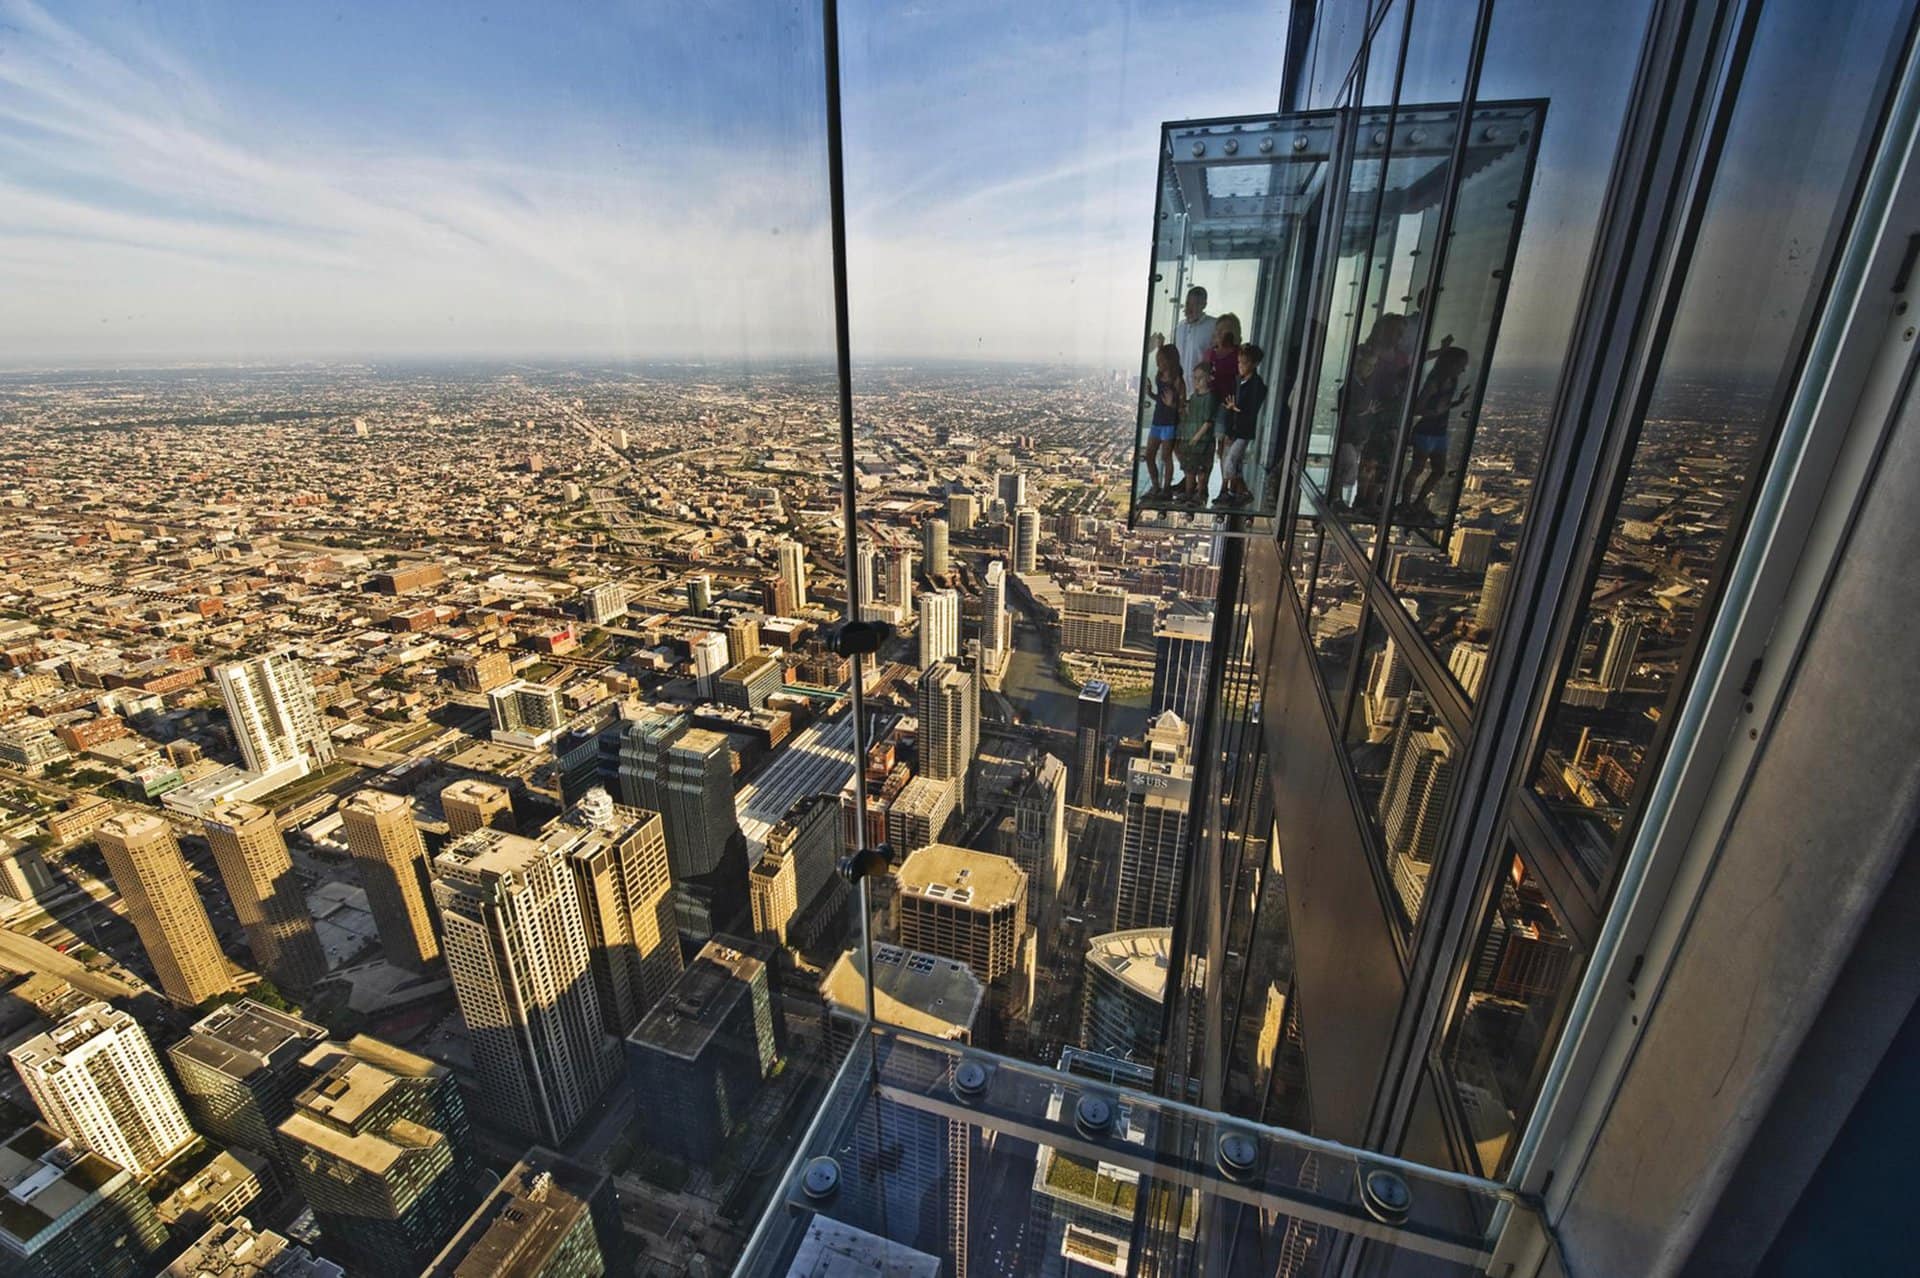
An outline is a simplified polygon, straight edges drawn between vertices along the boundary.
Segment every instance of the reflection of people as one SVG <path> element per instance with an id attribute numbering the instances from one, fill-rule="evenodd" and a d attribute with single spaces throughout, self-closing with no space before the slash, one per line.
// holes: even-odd
<path id="1" fill-rule="evenodd" d="M 1174 442 L 1186 403 L 1186 390 L 1175 346 L 1164 344 L 1155 351 L 1155 378 L 1152 398 L 1153 407 L 1146 458 L 1149 484 L 1148 499 L 1165 499 L 1172 494 Z"/>
<path id="2" fill-rule="evenodd" d="M 1409 443 L 1412 459 L 1399 485 L 1403 494 L 1424 468 L 1425 475 L 1416 494 L 1403 499 L 1399 516 L 1406 522 L 1431 520 L 1428 502 L 1444 471 L 1449 444 L 1448 422 L 1452 409 L 1464 402 L 1468 394 L 1459 381 L 1471 361 L 1467 351 L 1447 343 L 1429 357 L 1434 363 L 1415 401 L 1415 418 Z"/>
<path id="3" fill-rule="evenodd" d="M 1356 509 L 1371 510 L 1381 503 L 1386 478 L 1391 466 L 1400 407 L 1409 381 L 1411 360 L 1401 344 L 1406 330 L 1406 316 L 1389 312 L 1379 317 L 1366 341 L 1355 352 L 1353 372 L 1349 380 L 1358 387 L 1359 408 L 1354 425 L 1358 438 L 1358 491 L 1353 503 Z"/>
<path id="4" fill-rule="evenodd" d="M 1257 419 L 1268 389 L 1257 371 L 1264 354 L 1257 344 L 1247 343 L 1237 347 L 1237 380 L 1226 401 L 1227 425 L 1221 448 L 1223 475 L 1222 501 L 1238 504 L 1250 501 L 1253 495 L 1242 473 L 1247 450 L 1255 436 Z"/>
<path id="5" fill-rule="evenodd" d="M 1176 497 L 1183 502 L 1198 502 L 1204 500 L 1214 452 L 1214 419 L 1221 400 L 1214 390 L 1210 363 L 1204 359 L 1192 364 L 1192 388 L 1179 428 L 1176 448 L 1183 475 Z"/>

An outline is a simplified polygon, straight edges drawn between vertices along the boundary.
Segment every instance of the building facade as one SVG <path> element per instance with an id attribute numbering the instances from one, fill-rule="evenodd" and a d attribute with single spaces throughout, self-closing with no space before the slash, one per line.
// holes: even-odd
<path id="1" fill-rule="evenodd" d="M 162 817 L 147 811 L 125 811 L 103 822 L 95 832 L 96 840 L 163 991 L 175 1002 L 192 1007 L 233 988 L 233 982 L 215 932 L 189 873 L 171 825 Z"/>
<path id="2" fill-rule="evenodd" d="M 340 807 L 344 833 L 361 878 L 388 961 L 422 971 L 439 960 L 441 950 L 437 919 L 432 910 L 426 849 L 413 818 L 411 803 L 405 797 L 366 788 L 350 796 Z"/>
<path id="3" fill-rule="evenodd" d="M 282 987 L 303 992 L 325 977 L 328 965 L 305 900 L 303 883 L 295 873 L 286 842 L 272 810 L 249 802 L 218 803 L 203 818 L 203 827 L 239 923 L 245 928 L 256 965 Z"/>
<path id="4" fill-rule="evenodd" d="M 150 1177 L 197 1138 L 144 1030 L 130 1015 L 105 1003 L 93 1003 L 64 1018 L 55 1028 L 16 1047 L 8 1054 L 45 1121 L 56 1130 L 142 1179 Z"/>

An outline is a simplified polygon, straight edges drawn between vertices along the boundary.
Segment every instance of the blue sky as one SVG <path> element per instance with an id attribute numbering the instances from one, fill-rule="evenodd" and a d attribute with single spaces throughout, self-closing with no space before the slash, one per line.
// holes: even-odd
<path id="1" fill-rule="evenodd" d="M 817 15 L 812 6 L 741 0 L 499 7 L 423 3 L 287 5 L 198 0 L 58 6 L 0 0 L 0 361 L 10 365 L 157 359 L 219 362 L 418 355 L 767 359 L 824 352 L 831 329 Z M 860 355 L 1057 359 L 1117 367 L 1138 353 L 1158 123 L 1165 118 L 1271 111 L 1277 92 L 1285 24 L 1280 3 L 865 3 L 842 7 L 855 341 Z"/>

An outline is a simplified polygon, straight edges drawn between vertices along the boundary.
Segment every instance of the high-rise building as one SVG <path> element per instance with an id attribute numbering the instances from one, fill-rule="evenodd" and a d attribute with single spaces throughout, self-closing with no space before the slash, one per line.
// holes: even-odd
<path id="1" fill-rule="evenodd" d="M 712 575 L 705 573 L 689 574 L 686 583 L 686 588 L 689 611 L 695 614 L 704 614 L 710 612 L 713 606 L 712 583 Z"/>
<path id="2" fill-rule="evenodd" d="M 924 670 L 935 663 L 958 655 L 960 650 L 960 600 L 958 592 L 950 589 L 923 592 L 918 603 L 918 631 L 919 667 Z"/>
<path id="3" fill-rule="evenodd" d="M 1611 616 L 1606 645 L 1598 674 L 1600 683 L 1612 694 L 1626 691 L 1634 670 L 1643 623 L 1623 609 L 1616 609 Z"/>
<path id="4" fill-rule="evenodd" d="M 290 781 L 333 760 L 333 744 L 317 709 L 311 677 L 303 663 L 284 653 L 219 665 L 214 672 L 236 741 L 250 772 L 285 776 Z"/>
<path id="5" fill-rule="evenodd" d="M 1008 857 L 936 843 L 909 854 L 896 871 L 897 942 L 902 947 L 960 961 L 989 986 L 1012 972 L 1020 965 L 1026 929 L 1027 875 Z"/>
<path id="6" fill-rule="evenodd" d="M 1127 593 L 1116 587 L 1089 587 L 1069 587 L 1065 592 L 1061 615 L 1061 644 L 1066 650 L 1101 653 L 1116 653 L 1124 645 L 1127 613 Z"/>
<path id="7" fill-rule="evenodd" d="M 593 974 L 592 950 L 572 872 L 557 843 L 482 829 L 452 842 L 434 859 L 433 896 L 443 922 L 445 955 L 490 1117 L 497 1124 L 541 1141 L 562 1144 L 614 1079 L 617 1063 L 614 1041 L 607 1033 Z"/>
<path id="8" fill-rule="evenodd" d="M 741 916 L 747 908 L 745 843 L 740 831 L 733 789 L 731 753 L 725 735 L 691 726 L 686 716 L 649 711 L 625 726 L 616 765 L 624 805 L 661 813 L 681 930 L 699 938 Z"/>
<path id="9" fill-rule="evenodd" d="M 1008 511 L 1015 511 L 1027 505 L 1027 488 L 1025 475 L 1020 472 L 1002 472 L 997 477 L 997 495 Z"/>
<path id="10" fill-rule="evenodd" d="M 1394 731 L 1392 749 L 1379 800 L 1378 814 L 1387 850 L 1391 880 L 1408 918 L 1418 918 L 1451 787 L 1456 752 L 1451 734 L 1430 714 L 1424 694 L 1410 694 L 1408 707 Z"/>
<path id="11" fill-rule="evenodd" d="M 0 1189 L 6 1194 L 0 1214 L 0 1271 L 16 1278 L 142 1278 L 153 1271 L 153 1259 L 167 1243 L 167 1232 L 139 1180 L 131 1171 L 40 1123 L 20 1128 L 0 1143 Z"/>
<path id="12" fill-rule="evenodd" d="M 923 557 L 928 575 L 937 578 L 945 577 L 949 571 L 949 525 L 947 520 L 933 516 L 923 523 Z"/>
<path id="13" fill-rule="evenodd" d="M 923 776 L 913 777 L 893 798 L 886 810 L 886 838 L 897 855 L 903 855 L 940 840 L 955 809 L 955 788 L 952 781 Z"/>
<path id="14" fill-rule="evenodd" d="M 840 813 L 836 796 L 818 793 L 799 800 L 767 834 L 765 850 L 750 872 L 749 885 L 754 933 L 763 940 L 780 946 L 795 942 L 808 913 L 823 904 L 823 898 L 836 884 L 836 864 L 840 848 Z"/>
<path id="15" fill-rule="evenodd" d="M 493 726 L 491 736 L 494 741 L 524 749 L 537 749 L 545 745 L 564 729 L 564 717 L 557 690 L 540 683 L 519 679 L 497 687 L 488 693 Z"/>
<path id="16" fill-rule="evenodd" d="M 1042 753 L 1013 786 L 1012 799 L 1012 841 L 1002 852 L 1012 858 L 1028 876 L 1028 915 L 1030 923 L 1050 933 L 1053 909 L 1066 876 L 1068 847 L 1065 806 L 1068 783 L 1066 766 L 1050 753 Z"/>
<path id="17" fill-rule="evenodd" d="M 167 1049 L 184 1108 L 197 1131 L 224 1146 L 243 1148 L 283 1165 L 275 1130 L 292 1111 L 294 1099 L 312 1079 L 305 1057 L 327 1037 L 322 1026 L 248 999 L 214 1009 Z"/>
<path id="18" fill-rule="evenodd" d="M 1032 575 L 1037 572 L 1040 523 L 1038 509 L 1022 505 L 1012 512 L 1012 556 L 1015 573 L 1023 576 Z"/>
<path id="19" fill-rule="evenodd" d="M 1477 697 L 1486 670 L 1488 651 L 1486 644 L 1463 641 L 1455 646 L 1448 655 L 1448 669 L 1470 700 Z"/>
<path id="20" fill-rule="evenodd" d="M 779 576 L 785 584 L 793 602 L 792 607 L 796 610 L 806 608 L 809 600 L 807 587 L 808 581 L 807 554 L 805 546 L 797 541 L 789 539 L 780 542 L 777 551 Z"/>
<path id="21" fill-rule="evenodd" d="M 724 670 L 715 680 L 715 695 L 720 704 L 746 710 L 762 709 L 770 697 L 780 692 L 784 681 L 784 666 L 774 656 L 764 653 L 749 658 Z"/>
<path id="22" fill-rule="evenodd" d="M 273 1230 L 256 1227 L 246 1216 L 210 1226 L 161 1274 L 161 1278 L 347 1278 L 345 1270 L 333 1262 L 316 1256 Z"/>
<path id="23" fill-rule="evenodd" d="M 207 838 L 239 923 L 246 931 L 255 964 L 282 987 L 304 992 L 324 977 L 329 967 L 279 825 L 270 809 L 248 802 L 221 802 L 202 818 Z"/>
<path id="24" fill-rule="evenodd" d="M 389 962 L 422 971 L 441 956 L 437 921 L 432 910 L 426 851 L 407 798 L 383 791 L 363 789 L 350 796 L 340 807 L 344 832 Z"/>
<path id="25" fill-rule="evenodd" d="M 1097 803 L 1107 778 L 1107 714 L 1110 691 L 1107 682 L 1094 679 L 1082 687 L 1077 703 L 1073 784 L 1074 806 L 1091 807 Z"/>
<path id="26" fill-rule="evenodd" d="M 861 601 L 866 605 L 884 601 L 886 596 L 885 557 L 878 548 L 870 542 L 863 540 L 858 544 L 856 562 Z"/>
<path id="27" fill-rule="evenodd" d="M 457 686 L 469 691 L 486 692 L 513 679 L 512 661 L 507 653 L 494 649 L 488 649 L 483 651 L 457 654 L 449 659 L 448 667 Z"/>
<path id="28" fill-rule="evenodd" d="M 918 688 L 918 772 L 921 777 L 951 784 L 955 809 L 966 809 L 968 776 L 978 747 L 978 703 L 974 688 L 974 675 L 954 660 L 945 660 L 928 667 L 920 676 Z"/>
<path id="29" fill-rule="evenodd" d="M 1171 927 L 1152 927 L 1113 932 L 1090 938 L 1086 955 L 1079 1042 L 1085 1048 L 1136 1063 L 1151 1065 L 1156 1059 L 1162 1031 L 1162 1011 L 1169 974 Z"/>
<path id="30" fill-rule="evenodd" d="M 988 566 L 983 577 L 982 596 L 981 642 L 990 666 L 998 666 L 1000 657 L 1011 650 L 1011 619 L 1007 611 L 1006 568 L 1003 560 L 995 559 Z"/>
<path id="31" fill-rule="evenodd" d="M 708 940 L 667 995 L 627 1037 L 625 1044 L 629 1074 L 637 1096 L 648 1097 L 648 1105 L 636 1108 L 636 1141 L 693 1165 L 707 1165 L 717 1154 L 726 1138 L 747 1119 L 753 1100 L 778 1061 L 779 1015 L 773 999 L 765 961 L 753 945 L 722 934 Z"/>
<path id="32" fill-rule="evenodd" d="M 717 682 L 724 671 L 728 668 L 730 653 L 728 640 L 722 632 L 707 631 L 693 640 L 690 646 L 696 684 L 696 695 L 702 700 L 712 700 L 717 694 Z"/>
<path id="33" fill-rule="evenodd" d="M 956 492 L 948 494 L 947 505 L 947 520 L 950 526 L 950 531 L 955 534 L 964 534 L 971 531 L 979 517 L 977 498 L 972 493 Z"/>
<path id="34" fill-rule="evenodd" d="M 1213 623 L 1212 615 L 1180 612 L 1166 616 L 1155 630 L 1155 666 L 1149 710 L 1149 718 L 1171 709 L 1188 725 L 1197 724 L 1204 705 Z"/>
<path id="35" fill-rule="evenodd" d="M 124 811 L 103 822 L 95 832 L 96 840 L 163 991 L 176 1003 L 192 1007 L 233 988 L 233 982 L 216 936 L 168 821 L 149 811 Z"/>
<path id="36" fill-rule="evenodd" d="M 730 664 L 737 664 L 760 654 L 761 649 L 759 620 L 755 617 L 742 615 L 731 618 L 727 623 L 726 632 L 729 660 Z"/>
<path id="37" fill-rule="evenodd" d="M 1448 561 L 1451 566 L 1470 572 L 1484 572 L 1497 543 L 1495 532 L 1489 528 L 1461 527 L 1454 531 L 1448 543 Z"/>
<path id="38" fill-rule="evenodd" d="M 585 592 L 585 607 L 586 619 L 594 625 L 603 625 L 625 615 L 628 610 L 626 589 L 617 582 L 607 582 L 593 587 Z"/>
<path id="39" fill-rule="evenodd" d="M 448 825 L 450 836 L 456 837 L 481 828 L 503 829 L 511 832 L 516 830 L 511 793 L 506 787 L 474 777 L 457 779 L 440 791 L 440 800 Z"/>
<path id="40" fill-rule="evenodd" d="M 912 617 L 915 605 L 914 576 L 915 571 L 913 551 L 909 547 L 897 546 L 890 551 L 887 562 L 886 585 L 886 602 L 897 608 L 903 618 Z"/>
<path id="41" fill-rule="evenodd" d="M 197 1139 L 182 1106 L 144 1030 L 129 1014 L 98 1001 L 73 1012 L 51 1030 L 23 1042 L 8 1054 L 45 1121 L 56 1130 L 145 1180 Z"/>
<path id="42" fill-rule="evenodd" d="M 1490 563 L 1485 570 L 1481 591 L 1474 615 L 1474 626 L 1477 631 L 1483 632 L 1490 631 L 1498 620 L 1503 606 L 1509 577 L 1512 565 L 1508 562 Z"/>
<path id="43" fill-rule="evenodd" d="M 1188 726 L 1170 711 L 1151 721 L 1146 737 L 1146 756 L 1129 763 L 1123 837 L 1115 893 L 1115 929 L 1119 931 L 1172 925 L 1189 814 L 1193 767 L 1189 757 Z"/>
<path id="44" fill-rule="evenodd" d="M 615 804 L 604 789 L 592 789 L 542 836 L 556 843 L 567 860 L 579 898 L 603 1024 L 608 1033 L 622 1038 L 665 992 L 682 970 L 664 828 L 659 814 Z"/>
<path id="45" fill-rule="evenodd" d="M 320 1226 L 322 1251 L 341 1260 L 355 1278 L 415 1278 L 451 1238 L 473 1205 L 471 1137 L 458 1086 L 448 1070 L 416 1055 L 363 1036 L 344 1045 L 323 1043 L 307 1055 L 315 1080 L 296 1097 L 292 1114 L 277 1128 L 300 1190 Z"/>
<path id="46" fill-rule="evenodd" d="M 538 1146 L 525 1153 L 477 1208 L 438 1257 L 422 1271 L 421 1278 L 592 1278 L 625 1271 L 624 1239 L 610 1177 Z"/>

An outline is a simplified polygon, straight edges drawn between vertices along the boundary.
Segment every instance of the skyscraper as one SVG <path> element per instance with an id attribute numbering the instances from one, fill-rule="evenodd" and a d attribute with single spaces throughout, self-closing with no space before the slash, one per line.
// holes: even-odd
<path id="1" fill-rule="evenodd" d="M 955 809 L 955 789 L 952 782 L 923 775 L 912 778 L 888 804 L 885 817 L 886 839 L 897 855 L 903 855 L 940 840 Z"/>
<path id="2" fill-rule="evenodd" d="M 1213 621 L 1212 615 L 1178 611 L 1165 617 L 1155 632 L 1155 666 L 1149 710 L 1149 718 L 1171 709 L 1188 725 L 1197 724 L 1204 703 Z"/>
<path id="3" fill-rule="evenodd" d="M 702 573 L 694 573 L 687 578 L 686 587 L 689 611 L 696 614 L 704 614 L 712 610 L 712 574 Z"/>
<path id="4" fill-rule="evenodd" d="M 345 1269 L 331 1261 L 318 1257 L 273 1230 L 255 1226 L 246 1216 L 241 1216 L 210 1226 L 162 1273 L 159 1278 L 347 1278 Z"/>
<path id="5" fill-rule="evenodd" d="M 915 606 L 914 587 L 914 563 L 913 552 L 909 547 L 899 546 L 892 549 L 888 557 L 887 572 L 886 602 L 898 608 L 903 618 L 911 616 Z"/>
<path id="6" fill-rule="evenodd" d="M 536 749 L 548 743 L 564 728 L 564 716 L 556 689 L 521 678 L 493 689 L 487 693 L 493 722 L 492 740 L 525 749 Z"/>
<path id="7" fill-rule="evenodd" d="M 636 1094 L 650 1099 L 645 1107 L 636 1107 L 635 1140 L 695 1166 L 711 1163 L 728 1135 L 746 1120 L 754 1099 L 778 1060 L 778 1021 L 765 962 L 750 944 L 719 934 L 705 944 L 670 991 L 628 1036 L 625 1045 L 629 1072 Z"/>
<path id="8" fill-rule="evenodd" d="M 239 922 L 246 930 L 255 963 L 278 984 L 297 991 L 304 991 L 327 975 L 327 963 L 281 830 L 271 810 L 248 802 L 222 802 L 203 818 L 207 838 Z"/>
<path id="9" fill-rule="evenodd" d="M 344 1262 L 354 1278 L 415 1278 L 450 1239 L 472 1206 L 470 1134 L 457 1083 L 445 1068 L 398 1048 L 361 1036 L 344 1045 L 322 1044 L 307 1055 L 315 1080 L 296 1097 L 292 1113 L 279 1125 L 278 1134 L 293 1167 L 300 1194 L 312 1208 L 322 1231 L 321 1249 Z"/>
<path id="10" fill-rule="evenodd" d="M 1169 974 L 1171 927 L 1155 927 L 1112 932 L 1091 938 L 1084 961 L 1085 971 L 1079 1041 L 1084 1048 L 1149 1066 L 1157 1059 L 1162 1027 L 1162 1011 Z"/>
<path id="11" fill-rule="evenodd" d="M 1127 613 L 1127 594 L 1122 588 L 1093 586 L 1089 587 L 1069 587 L 1064 594 L 1060 621 L 1061 647 L 1073 651 L 1104 653 L 1117 653 L 1124 644 Z"/>
<path id="12" fill-rule="evenodd" d="M 1618 693 L 1625 690 L 1633 674 L 1643 623 L 1623 609 L 1615 609 L 1611 615 L 1608 637 L 1599 672 L 1599 680 L 1610 693 Z"/>
<path id="13" fill-rule="evenodd" d="M 675 891 L 680 929 L 699 938 L 729 924 L 746 910 L 746 852 L 734 801 L 731 753 L 725 735 L 691 726 L 686 716 L 649 711 L 625 726 L 616 767 L 624 805 L 661 814 Z"/>
<path id="14" fill-rule="evenodd" d="M 453 781 L 440 792 L 441 805 L 447 820 L 450 835 L 456 837 L 481 828 L 516 829 L 511 794 L 505 787 L 472 776 Z"/>
<path id="15" fill-rule="evenodd" d="M 1013 512 L 1027 505 L 1027 491 L 1025 474 L 1017 472 L 1001 472 L 997 477 L 997 495 L 1008 511 Z"/>
<path id="16" fill-rule="evenodd" d="M 794 610 L 804 609 L 808 603 L 807 580 L 807 558 L 806 549 L 800 542 L 789 539 L 780 542 L 778 548 L 778 572 L 792 598 Z"/>
<path id="17" fill-rule="evenodd" d="M 1390 877 L 1409 919 L 1419 918 L 1427 880 L 1451 788 L 1455 752 L 1452 737 L 1431 713 L 1423 695 L 1414 693 L 1394 733 L 1392 751 L 1382 785 L 1378 813 L 1388 853 Z"/>
<path id="18" fill-rule="evenodd" d="M 1005 850 L 1028 876 L 1028 920 L 1042 929 L 1051 930 L 1053 908 L 1067 871 L 1067 832 L 1065 818 L 1067 769 L 1060 759 L 1044 752 L 1015 785 L 1013 792 L 1013 845 Z"/>
<path id="19" fill-rule="evenodd" d="M 1027 928 L 1025 899 L 1028 888 L 1027 875 L 1008 857 L 937 843 L 910 853 L 897 870 L 898 945 L 965 963 L 982 982 L 991 985 L 1019 967 Z"/>
<path id="20" fill-rule="evenodd" d="M 921 675 L 918 687 L 918 775 L 951 784 L 955 808 L 966 808 L 968 774 L 978 746 L 978 714 L 973 675 L 953 660 L 945 660 L 928 667 Z"/>
<path id="21" fill-rule="evenodd" d="M 333 745 L 317 710 L 311 679 L 304 665 L 288 654 L 276 654 L 217 666 L 214 672 L 238 746 L 250 771 L 263 774 L 285 772 L 289 781 L 333 760 Z"/>
<path id="22" fill-rule="evenodd" d="M 1014 572 L 1023 576 L 1034 574 L 1037 570 L 1038 548 L 1040 532 L 1039 513 L 1035 508 L 1022 506 L 1014 510 L 1012 519 Z"/>
<path id="23" fill-rule="evenodd" d="M 958 655 L 960 648 L 960 599 L 957 591 L 944 589 L 924 592 L 919 601 L 919 666 L 923 671 L 935 663 Z"/>
<path id="24" fill-rule="evenodd" d="M 441 956 L 436 920 L 431 908 L 426 853 L 407 798 L 382 791 L 361 789 L 341 804 L 343 828 L 389 962 L 422 971 Z"/>
<path id="25" fill-rule="evenodd" d="M 857 568 L 862 602 L 868 604 L 881 602 L 886 598 L 885 559 L 879 549 L 870 542 L 861 541 L 857 553 Z"/>
<path id="26" fill-rule="evenodd" d="M 604 789 L 595 788 L 542 836 L 557 843 L 568 862 L 579 897 L 604 1027 L 610 1034 L 623 1037 L 665 992 L 682 969 L 664 827 L 659 814 L 615 804 Z"/>
<path id="27" fill-rule="evenodd" d="M 590 1278 L 624 1271 L 624 1240 L 610 1178 L 537 1145 L 528 1151 L 479 1205 L 439 1256 L 422 1271 L 421 1278 Z"/>
<path id="28" fill-rule="evenodd" d="M 1505 561 L 1489 564 L 1484 574 L 1481 593 L 1475 609 L 1474 620 L 1475 630 L 1483 632 L 1491 630 L 1499 618 L 1505 597 L 1511 564 Z"/>
<path id="29" fill-rule="evenodd" d="M 947 505 L 947 519 L 952 533 L 963 534 L 970 532 L 979 517 L 977 499 L 972 493 L 956 492 L 948 494 Z"/>
<path id="30" fill-rule="evenodd" d="M 949 526 L 947 520 L 933 516 L 923 523 L 923 557 L 928 575 L 937 578 L 944 577 L 949 571 Z"/>
<path id="31" fill-rule="evenodd" d="M 129 1014 L 98 1001 L 73 1012 L 51 1030 L 28 1040 L 9 1052 L 10 1058 L 44 1119 L 52 1128 L 144 1179 L 151 1176 L 197 1138 L 144 1030 Z"/>
<path id="32" fill-rule="evenodd" d="M 1106 743 L 1109 684 L 1094 679 L 1082 687 L 1077 704 L 1073 798 L 1074 806 L 1091 807 L 1096 804 L 1106 780 Z"/>
<path id="33" fill-rule="evenodd" d="M 164 992 L 177 1003 L 191 1007 L 232 988 L 233 983 L 218 941 L 168 822 L 154 813 L 126 811 L 109 818 L 96 829 L 96 840 Z"/>
<path id="34" fill-rule="evenodd" d="M 729 664 L 737 664 L 751 657 L 759 655 L 761 650 L 759 621 L 754 617 L 742 615 L 731 618 L 726 625 Z"/>
<path id="35" fill-rule="evenodd" d="M 981 643 L 990 667 L 998 667 L 1001 658 L 1011 647 L 1011 620 L 1007 612 L 1006 579 L 1006 568 L 1003 560 L 995 559 L 988 566 L 983 577 L 982 604 Z"/>
<path id="36" fill-rule="evenodd" d="M 614 1079 L 616 1065 L 614 1040 L 607 1034 L 596 987 L 588 933 L 572 873 L 556 844 L 494 830 L 478 830 L 451 843 L 434 860 L 433 896 L 443 921 L 447 963 L 491 1119 L 535 1140 L 561 1144 Z"/>
<path id="37" fill-rule="evenodd" d="M 1115 931 L 1171 926 L 1178 893 L 1178 875 L 1189 812 L 1193 767 L 1188 757 L 1188 726 L 1169 710 L 1151 722 L 1146 737 L 1147 755 L 1129 763 L 1123 837 L 1115 895 Z"/>
<path id="38" fill-rule="evenodd" d="M 810 911 L 822 904 L 836 883 L 835 866 L 841 844 L 840 811 L 835 795 L 817 794 L 799 800 L 768 833 L 764 853 L 752 869 L 749 886 L 755 935 L 780 946 L 795 943 Z"/>
<path id="39" fill-rule="evenodd" d="M 606 582 L 591 588 L 585 592 L 585 603 L 586 619 L 596 625 L 603 625 L 626 614 L 628 610 L 628 602 L 625 588 L 617 582 Z"/>
<path id="40" fill-rule="evenodd" d="M 716 694 L 716 681 L 729 665 L 730 649 L 724 633 L 709 631 L 702 634 L 691 643 L 691 650 L 696 682 L 696 695 L 703 700 L 711 700 Z"/>
<path id="41" fill-rule="evenodd" d="M 294 1099 L 313 1078 L 304 1058 L 326 1036 L 322 1026 L 248 999 L 214 1009 L 167 1049 L 184 1108 L 198 1131 L 223 1145 L 242 1148 L 266 1157 L 278 1166 L 283 1162 L 274 1129 L 292 1112 Z"/>
<path id="42" fill-rule="evenodd" d="M 145 1189 L 132 1172 L 43 1124 L 25 1126 L 0 1141 L 0 1190 L 5 1192 L 5 1209 L 0 1212 L 0 1271 L 16 1278 L 142 1278 L 153 1271 L 153 1260 L 169 1237 Z"/>

